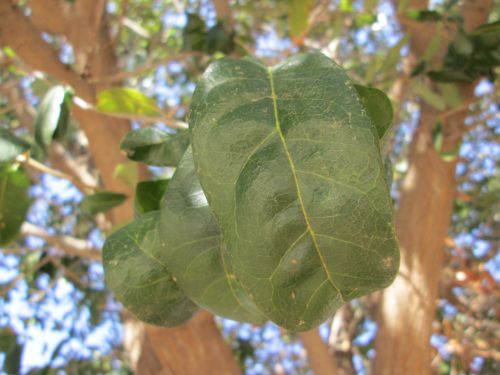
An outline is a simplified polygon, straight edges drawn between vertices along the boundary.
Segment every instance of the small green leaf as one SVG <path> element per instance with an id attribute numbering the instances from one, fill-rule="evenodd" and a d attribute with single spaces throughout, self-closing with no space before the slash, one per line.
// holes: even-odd
<path id="1" fill-rule="evenodd" d="M 430 71 L 427 74 L 432 81 L 441 82 L 451 83 L 458 82 L 473 82 L 475 79 L 474 75 L 473 77 L 464 72 L 450 69 L 446 70 Z"/>
<path id="2" fill-rule="evenodd" d="M 340 2 L 339 7 L 342 12 L 350 13 L 354 11 L 351 0 L 340 0 Z"/>
<path id="3" fill-rule="evenodd" d="M 414 82 L 412 86 L 413 91 L 429 105 L 440 111 L 446 110 L 446 104 L 442 97 L 434 92 L 426 85 L 419 82 Z"/>
<path id="4" fill-rule="evenodd" d="M 23 139 L 16 136 L 9 131 L 3 128 L 0 128 L 0 164 L 10 163 L 14 161 L 21 154 L 25 152 L 30 149 L 31 145 Z"/>
<path id="5" fill-rule="evenodd" d="M 179 286 L 194 302 L 220 316 L 234 320 L 251 322 L 257 324 L 263 323 L 266 319 L 243 290 L 232 269 L 229 256 L 217 222 L 207 202 L 196 175 L 191 150 L 188 148 L 170 183 L 162 203 L 160 226 L 161 249 L 154 250 L 154 256 L 166 265 L 168 269 L 176 279 Z"/>
<path id="6" fill-rule="evenodd" d="M 187 130 L 180 130 L 174 134 L 167 133 L 156 128 L 144 128 L 128 133 L 121 142 L 120 148 L 126 152 L 128 158 L 132 160 L 142 162 L 149 165 L 162 166 L 177 166 L 189 143 L 189 134 Z"/>
<path id="7" fill-rule="evenodd" d="M 114 171 L 114 177 L 131 187 L 136 186 L 139 177 L 138 176 L 139 173 L 137 164 L 132 162 L 126 161 L 128 162 L 118 164 Z"/>
<path id="8" fill-rule="evenodd" d="M 458 145 L 452 150 L 439 152 L 439 154 L 442 160 L 448 162 L 452 162 L 456 160 L 459 154 L 460 150 L 460 145 Z"/>
<path id="9" fill-rule="evenodd" d="M 448 83 L 437 83 L 438 86 L 442 94 L 443 99 L 450 108 L 455 108 L 459 107 L 463 105 L 463 100 L 461 96 L 460 92 L 456 84 Z"/>
<path id="10" fill-rule="evenodd" d="M 21 168 L 15 168 L 8 166 L 3 166 L 0 170 L 0 246 L 5 246 L 16 238 L 30 206 L 30 201 L 28 191 L 30 184 L 29 178 Z"/>
<path id="11" fill-rule="evenodd" d="M 167 272 L 166 265 L 161 262 L 151 253 L 161 247 L 158 233 L 159 211 L 153 211 L 143 215 L 114 233 L 107 239 L 103 248 L 103 263 L 107 285 L 112 289 L 117 299 L 131 312 L 139 319 L 150 324 L 169 327 L 181 324 L 188 320 L 198 310 L 197 306 L 184 295 L 171 275 Z"/>
<path id="12" fill-rule="evenodd" d="M 369 14 L 363 13 L 365 14 L 360 14 L 355 17 L 354 20 L 354 25 L 358 28 L 359 28 L 370 25 L 376 22 L 377 22 L 377 16 L 375 15 Z"/>
<path id="13" fill-rule="evenodd" d="M 0 352 L 4 352 L 5 356 L 2 370 L 4 373 L 9 374 L 15 375 L 20 373 L 21 359 L 23 347 L 17 342 L 17 337 L 14 331 L 8 328 L 5 328 L 0 331 Z"/>
<path id="14" fill-rule="evenodd" d="M 408 17 L 414 20 L 419 21 L 428 21 L 437 22 L 442 20 L 443 16 L 438 12 L 439 11 L 423 9 L 425 10 L 419 9 L 408 9 L 406 12 Z"/>
<path id="15" fill-rule="evenodd" d="M 93 215 L 101 212 L 105 212 L 123 203 L 127 198 L 125 194 L 103 191 L 92 194 L 85 196 L 81 203 L 81 211 Z"/>
<path id="16" fill-rule="evenodd" d="M 441 121 L 437 121 L 433 129 L 432 134 L 433 143 L 434 147 L 437 152 L 441 152 L 443 140 L 442 129 L 442 123 Z"/>
<path id="17" fill-rule="evenodd" d="M 309 13 L 310 12 L 313 1 L 309 0 L 290 0 L 288 8 L 288 23 L 291 37 L 295 42 L 299 42 L 303 36 L 304 32 L 307 30 Z"/>
<path id="18" fill-rule="evenodd" d="M 163 179 L 164 180 L 145 181 L 139 182 L 136 187 L 134 204 L 135 210 L 138 215 L 141 215 L 151 211 L 155 211 L 160 209 L 160 202 L 168 186 L 169 180 Z"/>
<path id="19" fill-rule="evenodd" d="M 35 140 L 45 152 L 53 140 L 60 140 L 66 135 L 69 127 L 69 122 L 71 103 L 73 94 L 70 90 L 63 86 L 55 86 L 46 93 L 39 106 L 35 120 Z"/>
<path id="20" fill-rule="evenodd" d="M 454 149 L 445 151 L 442 149 L 443 145 L 443 124 L 441 121 L 437 121 L 433 129 L 432 134 L 433 144 L 436 151 L 440 156 L 443 161 L 449 162 L 453 161 L 458 157 L 460 150 L 460 144 L 455 147 Z"/>
<path id="21" fill-rule="evenodd" d="M 427 62 L 426 60 L 422 60 L 416 65 L 411 74 L 411 77 L 414 77 L 424 73 L 427 67 Z"/>
<path id="22" fill-rule="evenodd" d="M 157 106 L 156 101 L 137 90 L 130 88 L 111 88 L 99 92 L 97 98 L 97 108 L 103 112 L 128 114 L 149 116 L 153 117 L 162 115 L 161 109 Z"/>
<path id="23" fill-rule="evenodd" d="M 465 30 L 460 29 L 457 33 L 454 40 L 452 44 L 452 46 L 457 53 L 462 56 L 470 56 L 474 49 L 473 43 L 471 39 L 464 31 Z"/>
<path id="24" fill-rule="evenodd" d="M 393 113 L 392 105 L 390 100 L 384 92 L 375 88 L 371 88 L 359 85 L 354 85 L 355 88 L 377 132 L 379 139 L 382 139 L 390 128 L 392 123 Z"/>
<path id="25" fill-rule="evenodd" d="M 477 36 L 488 34 L 491 34 L 500 35 L 500 21 L 495 21 L 497 22 L 487 23 L 483 24 L 476 28 L 470 35 Z"/>

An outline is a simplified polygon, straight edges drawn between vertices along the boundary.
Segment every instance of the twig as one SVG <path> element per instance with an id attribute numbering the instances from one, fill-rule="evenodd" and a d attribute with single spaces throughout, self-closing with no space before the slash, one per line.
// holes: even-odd
<path id="1" fill-rule="evenodd" d="M 92 246 L 88 241 L 64 235 L 52 235 L 44 229 L 30 223 L 24 222 L 21 228 L 21 233 L 26 236 L 27 235 L 35 236 L 41 238 L 50 244 L 56 247 L 66 254 L 66 255 L 79 257 L 91 260 L 101 261 L 101 252 Z"/>
<path id="2" fill-rule="evenodd" d="M 90 103 L 81 98 L 82 97 L 75 96 L 72 102 L 84 110 L 93 112 L 100 115 L 120 119 L 140 121 L 140 122 L 149 123 L 161 122 L 173 129 L 188 129 L 188 124 L 184 122 L 171 119 L 168 115 L 162 113 L 163 116 L 153 116 L 141 115 L 129 113 L 123 113 L 105 112 L 100 110 Z"/>
<path id="3" fill-rule="evenodd" d="M 202 57 L 205 55 L 203 52 L 195 51 L 188 52 L 183 52 L 165 57 L 165 58 L 145 64 L 145 65 L 130 71 L 122 71 L 110 76 L 98 77 L 89 80 L 90 83 L 114 83 L 121 82 L 129 78 L 136 77 L 157 67 L 158 66 L 166 64 L 172 61 L 181 60 L 190 57 Z"/>
<path id="4" fill-rule="evenodd" d="M 154 123 L 158 122 L 163 123 L 169 127 L 173 129 L 188 129 L 188 123 L 171 119 L 167 116 L 157 116 L 159 117 L 151 116 L 122 113 L 103 112 L 93 108 L 93 111 L 101 115 L 121 119 L 132 120 L 139 121 L 145 123 Z"/>
<path id="5" fill-rule="evenodd" d="M 77 187 L 86 192 L 90 191 L 91 192 L 97 190 L 97 186 L 87 184 L 75 178 L 75 177 L 62 172 L 51 168 L 35 160 L 30 158 L 28 154 L 20 154 L 16 159 L 16 161 L 27 167 L 31 168 L 43 173 L 47 173 L 52 175 L 58 177 L 66 179 L 70 181 Z"/>

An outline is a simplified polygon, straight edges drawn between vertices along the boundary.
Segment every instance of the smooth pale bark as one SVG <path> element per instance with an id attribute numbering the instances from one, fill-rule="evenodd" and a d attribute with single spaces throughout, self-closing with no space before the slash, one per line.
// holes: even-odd
<path id="1" fill-rule="evenodd" d="M 67 10 L 72 6 L 69 2 L 59 9 L 60 1 L 33 1 L 35 22 L 23 15 L 22 11 L 9 0 L 0 0 L 0 45 L 7 45 L 14 49 L 20 58 L 27 66 L 44 72 L 73 87 L 77 95 L 91 103 L 95 102 L 96 93 L 105 86 L 92 82 L 92 78 L 115 74 L 117 70 L 116 57 L 112 48 L 104 7 L 104 1 L 80 0 L 74 3 L 74 8 Z M 124 327 L 131 329 L 127 336 L 135 338 L 126 349 L 133 354 L 131 365 L 136 374 L 239 374 L 240 369 L 215 324 L 211 315 L 203 313 L 182 327 L 173 329 L 162 329 L 146 325 L 132 318 L 127 319 Z M 112 119 L 73 105 L 73 114 L 89 140 L 90 150 L 105 189 L 132 195 L 134 189 L 113 176 L 117 165 L 126 161 L 119 148 L 119 143 L 130 127 L 127 121 Z M 62 32 L 67 39 L 78 47 L 75 52 L 77 59 L 79 72 L 73 70 L 60 62 L 56 52 L 40 36 L 42 30 Z M 115 224 L 132 219 L 133 215 L 132 198 L 125 203 L 112 211 L 110 218 Z M 66 15 L 70 15 L 69 19 L 61 20 Z"/>
<path id="2" fill-rule="evenodd" d="M 315 375 L 340 375 L 335 362 L 330 354 L 327 345 L 322 340 L 318 329 L 307 331 L 298 333 L 298 335 L 307 353 L 309 366 Z"/>
<path id="3" fill-rule="evenodd" d="M 396 217 L 396 225 L 401 251 L 401 263 L 399 275 L 393 284 L 383 292 L 377 319 L 379 328 L 375 346 L 376 352 L 374 367 L 374 375 L 427 374 L 432 373 L 430 340 L 438 295 L 438 285 L 442 267 L 444 242 L 447 235 L 456 189 L 455 172 L 456 162 L 445 162 L 434 149 L 432 133 L 438 114 L 432 107 L 422 104 L 419 123 L 411 144 L 409 158 L 409 169 L 402 185 L 398 211 Z M 452 150 L 459 145 L 466 130 L 464 123 L 467 113 L 464 109 L 445 119 L 443 126 L 444 150 Z M 492 1 L 465 1 L 463 11 L 466 29 L 471 30 L 485 21 Z M 413 32 L 410 44 L 412 51 L 417 57 L 425 50 L 433 34 Z M 473 98 L 473 85 L 460 84 L 459 88 L 466 103 Z M 427 2 L 415 1 L 413 5 L 417 8 L 424 8 Z M 447 48 L 442 47 L 440 59 Z"/>

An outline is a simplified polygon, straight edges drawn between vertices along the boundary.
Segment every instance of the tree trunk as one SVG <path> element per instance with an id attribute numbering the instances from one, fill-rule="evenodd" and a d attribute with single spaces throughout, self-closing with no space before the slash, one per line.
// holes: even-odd
<path id="1" fill-rule="evenodd" d="M 374 365 L 374 374 L 392 375 L 407 374 L 431 374 L 431 350 L 430 341 L 438 291 L 439 280 L 442 267 L 444 241 L 448 231 L 456 189 L 455 173 L 456 161 L 451 162 L 443 161 L 434 148 L 432 134 L 438 113 L 431 107 L 422 103 L 419 124 L 411 143 L 409 159 L 410 166 L 400 192 L 399 208 L 396 217 L 396 227 L 401 249 L 401 262 L 399 274 L 394 283 L 383 292 L 377 318 L 379 328 L 375 346 L 376 354 Z M 447 117 L 443 125 L 443 150 L 452 150 L 459 144 L 466 129 L 464 123 L 467 114 L 465 110 Z M 462 7 L 466 30 L 470 31 L 486 20 L 491 1 L 466 1 Z M 411 49 L 418 57 L 427 46 L 430 36 L 423 33 L 412 36 Z M 465 104 L 473 98 L 473 85 L 460 84 L 459 87 Z"/>
<path id="2" fill-rule="evenodd" d="M 72 86 L 77 95 L 89 102 L 94 104 L 96 93 L 104 87 L 98 84 L 93 84 L 89 78 L 102 77 L 116 72 L 117 67 L 104 11 L 105 1 L 79 0 L 73 4 L 56 1 L 36 0 L 29 1 L 34 15 L 28 19 L 11 0 L 0 0 L 0 45 L 7 45 L 13 48 L 26 65 L 51 75 L 62 82 Z M 163 329 L 146 325 L 130 317 L 125 324 L 126 329 L 133 330 L 125 335 L 134 338 L 126 348 L 132 355 L 131 366 L 136 373 L 141 375 L 174 374 L 239 374 L 241 371 L 230 350 L 224 341 L 210 314 L 203 312 L 182 327 L 170 329 Z M 117 165 L 126 161 L 119 147 L 120 141 L 130 128 L 127 121 L 112 119 L 73 105 L 73 114 L 89 140 L 92 157 L 106 189 L 126 193 L 129 197 L 133 197 L 133 188 L 115 178 L 114 171 Z M 74 44 L 76 59 L 83 61 L 80 72 L 74 71 L 60 62 L 55 51 L 41 37 L 41 30 L 59 32 Z M 132 199 L 129 198 L 126 203 L 113 210 L 111 218 L 115 224 L 132 219 L 133 215 Z"/>
<path id="3" fill-rule="evenodd" d="M 232 355 L 231 350 L 221 338 L 219 330 L 210 314 L 202 310 L 191 321 L 178 328 L 166 329 L 143 324 L 135 320 L 126 320 L 125 345 L 131 350 L 130 354 L 135 366 L 135 374 L 140 375 L 197 375 L 201 374 L 214 375 L 227 375 L 240 374 L 241 370 Z"/>
<path id="4" fill-rule="evenodd" d="M 422 106 L 420 123 L 413 140 L 410 153 L 410 167 L 402 186 L 400 204 L 396 219 L 396 224 L 401 252 L 401 262 L 399 274 L 394 283 L 382 293 L 381 304 L 378 319 L 379 329 L 376 342 L 375 374 L 430 374 L 431 350 L 429 343 L 443 255 L 444 240 L 447 234 L 455 191 L 455 170 L 456 162 L 444 162 L 434 148 L 432 138 L 432 131 L 436 117 L 435 111 L 427 106 Z"/>

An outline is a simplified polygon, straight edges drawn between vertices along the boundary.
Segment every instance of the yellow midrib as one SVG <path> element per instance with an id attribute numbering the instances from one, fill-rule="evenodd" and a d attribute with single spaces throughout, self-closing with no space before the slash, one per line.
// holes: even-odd
<path id="1" fill-rule="evenodd" d="M 307 228 L 311 236 L 315 250 L 319 258 L 324 271 L 330 283 L 337 291 L 341 299 L 343 299 L 341 292 L 335 284 L 328 270 L 324 259 L 319 248 L 315 233 L 311 226 L 305 207 L 302 197 L 301 190 L 298 181 L 296 170 L 283 133 L 281 127 L 278 115 L 277 100 L 275 91 L 272 67 L 268 67 L 268 72 L 271 89 L 271 93 L 273 102 L 275 125 L 289 163 L 296 188 L 298 198 Z"/>

